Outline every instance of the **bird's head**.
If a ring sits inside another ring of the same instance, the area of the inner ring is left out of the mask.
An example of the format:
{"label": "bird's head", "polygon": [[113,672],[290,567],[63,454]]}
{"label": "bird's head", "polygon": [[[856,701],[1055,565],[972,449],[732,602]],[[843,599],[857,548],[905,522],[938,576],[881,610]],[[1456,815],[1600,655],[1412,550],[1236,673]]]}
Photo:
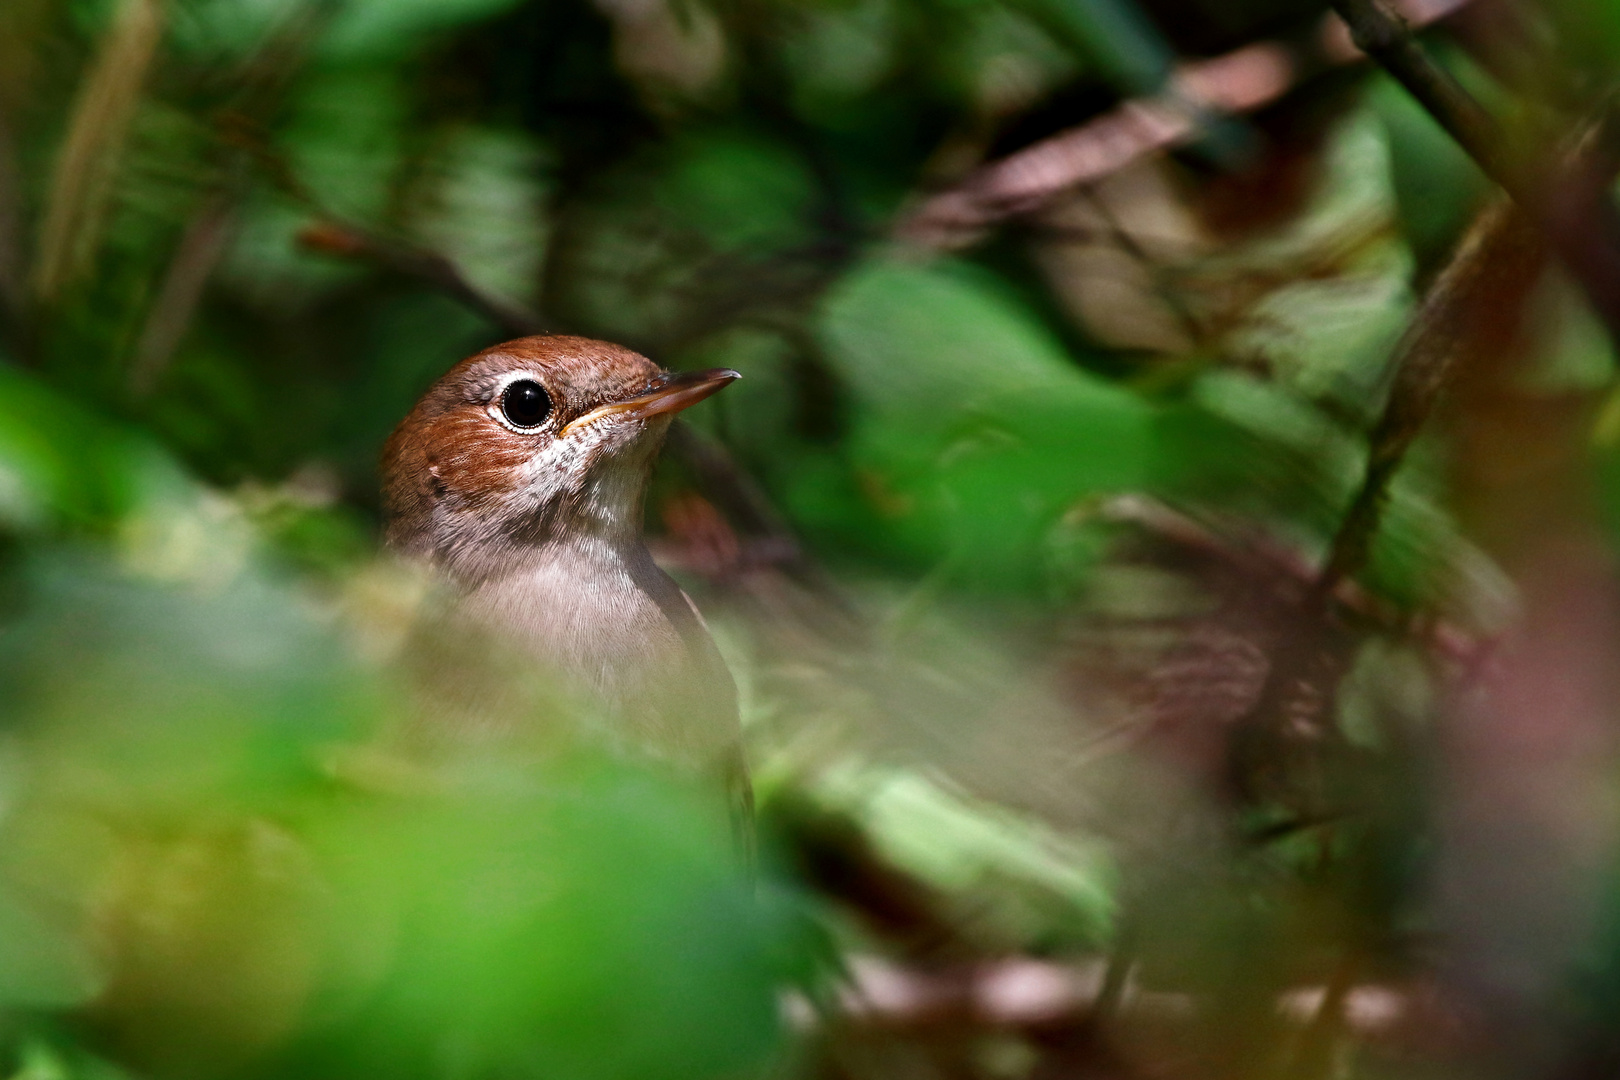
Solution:
{"label": "bird's head", "polygon": [[523,338],[490,348],[456,365],[429,390],[391,436],[382,455],[383,493],[389,545],[406,553],[429,556],[459,576],[479,577],[498,572],[527,548],[561,540],[633,538],[639,532],[643,497],[650,469],[673,415],[724,387],[739,374],[726,369],[671,374],[634,351],[604,342],[565,335]]}

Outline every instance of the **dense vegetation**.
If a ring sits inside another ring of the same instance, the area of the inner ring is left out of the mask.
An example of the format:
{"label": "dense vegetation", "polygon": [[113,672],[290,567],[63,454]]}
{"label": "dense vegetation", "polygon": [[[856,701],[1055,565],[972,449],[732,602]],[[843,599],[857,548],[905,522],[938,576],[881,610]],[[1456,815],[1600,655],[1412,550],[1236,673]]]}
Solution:
{"label": "dense vegetation", "polygon": [[[1620,9],[1609,0],[1462,0],[1404,5],[1417,29],[1362,59],[1325,2],[1274,0],[10,0],[0,5],[0,1065],[18,1079],[418,1076],[435,1080],[641,1080],[782,1075],[864,1078],[1609,1076],[1620,1063],[1615,874],[1620,397],[1614,386],[1620,228],[1610,226]],[[436,375],[474,349],[536,329],[612,338],[677,369],[726,365],[745,374],[673,437],[647,511],[658,555],[705,609],[739,682],[762,823],[759,879],[747,880],[701,791],[584,737],[407,759],[388,740],[413,710],[412,626],[432,610],[423,578],[377,554],[376,458],[384,437]]]}

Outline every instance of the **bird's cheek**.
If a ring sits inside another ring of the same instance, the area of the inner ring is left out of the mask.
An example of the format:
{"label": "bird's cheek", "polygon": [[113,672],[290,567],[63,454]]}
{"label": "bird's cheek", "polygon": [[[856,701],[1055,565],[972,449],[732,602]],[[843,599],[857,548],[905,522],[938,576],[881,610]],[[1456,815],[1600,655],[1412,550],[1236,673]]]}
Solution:
{"label": "bird's cheek", "polygon": [[503,502],[524,485],[523,475],[525,455],[514,448],[498,446],[484,446],[471,450],[463,448],[460,452],[447,455],[440,465],[440,473],[446,489],[461,501],[477,505],[489,505]]}
{"label": "bird's cheek", "polygon": [[521,471],[522,483],[531,494],[554,492],[568,486],[570,478],[581,472],[586,464],[588,447],[579,439],[561,438],[546,441],[534,449],[525,461]]}
{"label": "bird's cheek", "polygon": [[612,434],[612,451],[618,454],[639,454],[655,452],[662,443],[664,435],[673,419],[673,413],[643,418],[628,418],[616,424]]}

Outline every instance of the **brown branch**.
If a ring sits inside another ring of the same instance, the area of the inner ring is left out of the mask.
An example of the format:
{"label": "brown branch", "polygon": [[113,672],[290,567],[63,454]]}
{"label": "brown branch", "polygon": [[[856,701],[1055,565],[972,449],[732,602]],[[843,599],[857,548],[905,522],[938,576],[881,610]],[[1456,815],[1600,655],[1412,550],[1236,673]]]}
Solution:
{"label": "brown branch", "polygon": [[1333,1052],[1338,1043],[1351,1032],[1347,1006],[1361,974],[1362,959],[1352,952],[1339,961],[1321,992],[1321,999],[1314,1014],[1300,1032],[1285,1075],[1306,1080],[1332,1076],[1334,1072]]}
{"label": "brown branch", "polygon": [[1584,134],[1572,152],[1533,146],[1524,160],[1513,155],[1513,141],[1486,109],[1444,69],[1431,60],[1412,36],[1410,26],[1381,0],[1332,0],[1334,8],[1346,22],[1357,45],[1399,82],[1547,235],[1576,278],[1613,339],[1620,343],[1620,212],[1609,190],[1617,166],[1602,149],[1606,140],[1599,124]]}
{"label": "brown branch", "polygon": [[1386,405],[1372,433],[1364,479],[1333,540],[1325,564],[1301,602],[1298,630],[1277,652],[1261,695],[1234,735],[1229,777],[1238,796],[1251,800],[1267,790],[1296,804],[1291,808],[1308,817],[1323,812],[1313,793],[1300,785],[1310,783],[1311,764],[1321,747],[1336,745],[1342,737],[1332,719],[1339,688],[1350,666],[1359,637],[1338,616],[1335,601],[1341,589],[1364,567],[1378,529],[1391,480],[1461,362],[1499,346],[1501,333],[1545,268],[1545,246],[1540,234],[1514,204],[1500,198],[1481,213],[1430,290],[1395,354]]}
{"label": "brown branch", "polygon": [[16,163],[14,140],[6,116],[0,113],[0,312],[8,321],[20,326],[24,317],[25,299],[24,283],[26,260],[24,248],[22,212],[22,182]]}
{"label": "brown branch", "polygon": [[235,193],[226,189],[215,195],[194,215],[184,231],[145,322],[128,372],[129,390],[137,398],[146,397],[155,388],[190,325],[208,281],[226,251],[232,233],[235,216]]}
{"label": "brown branch", "polygon": [[[930,249],[946,250],[969,245],[996,222],[1034,212],[1074,188],[1098,182],[1155,153],[1187,145],[1202,135],[1211,119],[1248,113],[1273,103],[1317,72],[1362,59],[1345,38],[1344,26],[1334,18],[1312,42],[1258,42],[1219,57],[1179,64],[1163,94],[1128,101],[1092,120],[1039,141],[1001,159],[982,165],[953,187],[923,199],[897,222],[895,234],[906,242]],[[1471,0],[1404,0],[1403,9],[1419,25],[1453,15]]]}
{"label": "brown branch", "polygon": [[1474,631],[1440,619],[1415,620],[1392,603],[1367,590],[1351,578],[1341,577],[1324,588],[1323,574],[1304,554],[1255,530],[1251,523],[1235,523],[1238,532],[1223,532],[1149,497],[1134,494],[1112,497],[1099,505],[1099,516],[1104,521],[1133,526],[1169,544],[1221,562],[1248,579],[1259,581],[1285,580],[1298,585],[1302,593],[1319,588],[1332,618],[1378,633],[1415,638],[1436,654],[1460,666],[1474,660],[1482,643]]}
{"label": "brown branch", "polygon": [[26,233],[22,209],[24,201],[22,177],[17,166],[15,142],[6,115],[0,112],[0,334],[9,348],[7,357],[11,362],[33,367],[38,360],[30,297],[26,285],[28,258]]}
{"label": "brown branch", "polygon": [[1393,374],[1384,409],[1369,438],[1369,454],[1363,481],[1334,538],[1315,588],[1319,596],[1331,595],[1363,568],[1377,532],[1391,481],[1409,449],[1431,415],[1461,356],[1479,344],[1482,309],[1522,295],[1544,270],[1546,249],[1538,233],[1512,203],[1498,199],[1477,218],[1427,295],[1396,351],[1392,366]]}
{"label": "brown branch", "polygon": [[1385,7],[1382,0],[1331,0],[1332,5],[1349,29],[1355,45],[1397,79],[1487,173],[1495,178],[1508,172],[1505,141],[1492,116],[1446,70],[1430,62],[1411,34],[1410,27],[1401,15]]}
{"label": "brown branch", "polygon": [[401,276],[420,281],[455,299],[510,336],[520,337],[546,333],[544,321],[538,314],[489,295],[470,282],[452,260],[442,254],[405,245],[383,238],[361,227],[327,218],[302,230],[298,237],[300,244],[313,251],[344,258],[365,260]]}

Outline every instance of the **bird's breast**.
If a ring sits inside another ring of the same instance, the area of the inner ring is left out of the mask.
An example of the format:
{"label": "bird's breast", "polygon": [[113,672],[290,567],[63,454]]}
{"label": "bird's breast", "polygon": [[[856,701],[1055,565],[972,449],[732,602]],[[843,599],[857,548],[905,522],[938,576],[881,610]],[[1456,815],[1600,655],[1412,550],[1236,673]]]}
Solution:
{"label": "bird's breast", "polygon": [[601,709],[622,735],[653,750],[695,762],[707,762],[734,750],[739,736],[734,683],[709,634],[687,597],[638,543],[632,546],[578,545],[542,553],[512,573],[480,583],[459,602],[459,617],[471,620],[531,658],[541,672]]}

